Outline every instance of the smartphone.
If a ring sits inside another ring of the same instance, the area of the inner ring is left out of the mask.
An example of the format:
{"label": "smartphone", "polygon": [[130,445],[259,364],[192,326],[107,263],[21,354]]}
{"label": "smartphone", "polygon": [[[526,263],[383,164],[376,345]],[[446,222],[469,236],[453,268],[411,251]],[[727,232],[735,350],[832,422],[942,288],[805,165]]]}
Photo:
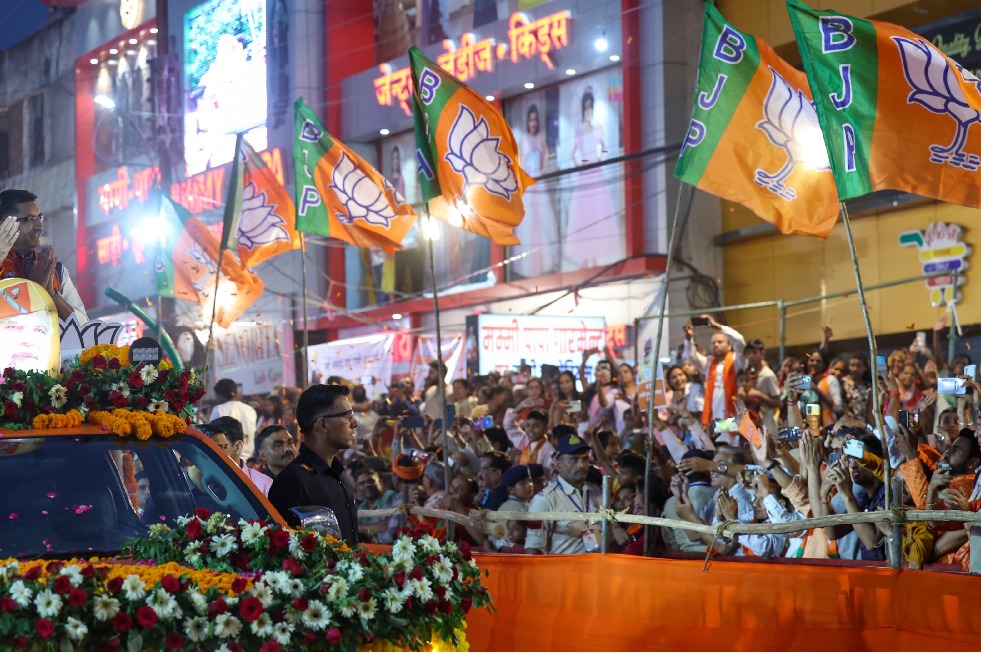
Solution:
{"label": "smartphone", "polygon": [[375,378],[372,376],[363,376],[358,379],[358,384],[364,386],[368,386],[374,384]]}
{"label": "smartphone", "polygon": [[402,426],[406,428],[423,428],[425,425],[424,417],[420,416],[406,416],[402,422]]}
{"label": "smartphone", "polygon": [[805,408],[805,413],[808,427],[815,430],[820,428],[821,416],[821,409],[819,404],[807,404]]}
{"label": "smartphone", "polygon": [[565,413],[579,413],[582,409],[582,405],[580,400],[573,400],[569,401],[568,405],[565,409]]}
{"label": "smartphone", "polygon": [[898,413],[898,424],[901,425],[907,429],[910,429],[910,414],[908,410],[900,410]]}
{"label": "smartphone", "polygon": [[973,380],[978,381],[977,372],[977,366],[978,365],[974,364],[964,366],[963,375],[967,376]]}
{"label": "smartphone", "polygon": [[952,395],[964,395],[966,392],[966,380],[959,378],[938,378],[937,389],[939,394]]}
{"label": "smartphone", "polygon": [[705,317],[697,316],[693,316],[690,320],[691,325],[694,327],[705,326],[709,326],[709,319]]}
{"label": "smartphone", "polygon": [[864,457],[865,447],[861,441],[854,439],[849,439],[845,441],[843,452],[844,454],[856,459],[861,459]]}
{"label": "smartphone", "polygon": [[786,428],[780,431],[778,439],[779,442],[795,442],[800,440],[801,430],[799,427],[793,427],[791,428]]}
{"label": "smartphone", "polygon": [[936,472],[950,472],[950,463],[946,462],[937,463]]}
{"label": "smartphone", "polygon": [[888,372],[887,356],[880,354],[876,356],[876,363],[877,373],[879,377],[885,376]]}
{"label": "smartphone", "polygon": [[919,331],[916,333],[915,344],[921,351],[927,347],[927,343],[926,339],[927,335],[925,331]]}
{"label": "smartphone", "polygon": [[795,387],[795,389],[800,391],[812,389],[812,375],[802,375],[800,380]]}
{"label": "smartphone", "polygon": [[828,462],[829,466],[834,465],[840,462],[841,454],[840,452],[831,452],[828,457]]}
{"label": "smartphone", "polygon": [[478,418],[473,421],[473,426],[475,430],[483,430],[491,428],[494,426],[492,416],[485,416],[482,418]]}

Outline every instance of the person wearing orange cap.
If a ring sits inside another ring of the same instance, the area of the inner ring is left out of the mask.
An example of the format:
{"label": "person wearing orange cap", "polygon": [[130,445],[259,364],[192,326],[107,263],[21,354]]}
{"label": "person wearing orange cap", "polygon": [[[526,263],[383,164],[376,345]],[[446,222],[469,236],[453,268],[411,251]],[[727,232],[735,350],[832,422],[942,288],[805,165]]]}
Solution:
{"label": "person wearing orange cap", "polygon": [[[31,280],[43,287],[52,298],[59,318],[66,319],[74,313],[81,324],[88,320],[84,305],[66,268],[57,260],[52,246],[40,246],[46,221],[36,201],[38,196],[26,190],[8,189],[0,192],[0,279],[19,278]],[[9,241],[10,221],[17,222],[17,234],[8,251],[4,250]]]}

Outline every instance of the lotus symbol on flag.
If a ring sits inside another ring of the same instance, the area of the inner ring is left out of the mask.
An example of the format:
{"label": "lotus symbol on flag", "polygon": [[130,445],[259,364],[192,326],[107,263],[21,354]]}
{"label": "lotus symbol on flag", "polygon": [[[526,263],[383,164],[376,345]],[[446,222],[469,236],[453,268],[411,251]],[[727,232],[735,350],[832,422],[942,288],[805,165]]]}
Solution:
{"label": "lotus symbol on flag", "polygon": [[205,274],[191,280],[192,287],[200,295],[208,297],[212,289],[213,283],[209,283],[210,277],[217,272],[217,262],[195,241],[187,252],[199,265],[204,267]]}
{"label": "lotus symbol on flag", "polygon": [[444,157],[455,172],[462,174],[464,181],[462,195],[466,198],[470,197],[469,191],[471,186],[484,188],[488,192],[510,201],[511,195],[518,191],[518,183],[511,166],[512,160],[498,149],[502,137],[490,135],[487,120],[482,117],[478,122],[472,110],[461,104],[459,112],[450,130],[448,137],[448,151]]}
{"label": "lotus symbol on flag", "polygon": [[771,66],[772,82],[763,106],[764,119],[755,126],[765,134],[772,144],[783,150],[787,156],[787,162],[775,173],[768,173],[761,169],[756,169],[754,181],[760,186],[788,201],[796,199],[797,191],[784,183],[798,165],[803,164],[816,171],[830,171],[830,164],[814,105],[801,90],[794,88]]}
{"label": "lotus symbol on flag", "polygon": [[396,216],[382,188],[353,163],[344,153],[333,171],[331,188],[336,197],[345,207],[345,213],[338,212],[337,216],[341,223],[352,224],[357,220],[361,220],[369,224],[389,228],[391,222]]}
{"label": "lotus symbol on flag", "polygon": [[285,228],[285,220],[273,212],[274,206],[266,203],[266,192],[259,192],[256,184],[251,181],[243,188],[242,207],[238,227],[238,243],[249,250],[278,241],[290,242],[290,236]]}
{"label": "lotus symbol on flag", "polygon": [[956,71],[945,58],[923,39],[911,39],[900,37],[891,37],[900,50],[905,78],[912,89],[907,99],[908,103],[921,105],[932,113],[949,115],[957,125],[952,142],[948,145],[934,144],[929,147],[931,163],[944,163],[970,171],[976,171],[981,165],[981,156],[965,153],[962,149],[967,140],[969,127],[974,123],[981,122],[981,112],[974,107],[981,105],[981,96],[968,99],[959,83],[958,70],[966,81],[974,86],[976,94],[981,88],[981,80],[958,65]]}

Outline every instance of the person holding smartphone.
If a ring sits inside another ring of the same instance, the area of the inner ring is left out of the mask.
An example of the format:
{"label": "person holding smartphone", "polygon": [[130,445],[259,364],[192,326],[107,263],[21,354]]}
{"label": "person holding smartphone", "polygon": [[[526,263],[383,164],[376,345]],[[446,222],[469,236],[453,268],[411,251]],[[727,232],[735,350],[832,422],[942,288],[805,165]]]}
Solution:
{"label": "person holding smartphone", "polygon": [[[702,413],[702,423],[706,426],[736,415],[734,401],[737,394],[736,372],[746,366],[743,352],[745,345],[745,338],[736,330],[719,323],[709,316],[703,315],[684,325],[685,340],[683,354],[684,358],[695,363],[699,370],[703,371],[705,382],[705,409]],[[702,355],[694,346],[694,322],[706,325],[715,331],[711,340],[710,356]]]}

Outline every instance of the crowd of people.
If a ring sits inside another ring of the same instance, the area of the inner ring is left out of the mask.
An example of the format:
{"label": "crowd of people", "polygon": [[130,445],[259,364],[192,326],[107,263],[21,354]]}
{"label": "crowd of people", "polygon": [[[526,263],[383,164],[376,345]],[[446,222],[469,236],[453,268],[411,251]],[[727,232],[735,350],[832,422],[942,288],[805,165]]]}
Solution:
{"label": "crowd of people", "polygon": [[[775,368],[766,361],[766,345],[704,315],[685,325],[683,343],[662,372],[668,388],[666,405],[655,409],[651,426],[638,398],[638,369],[609,352],[584,351],[580,370],[533,376],[531,367],[455,380],[446,386],[445,411],[439,394],[440,370],[434,362],[422,390],[409,379],[395,380],[381,398],[369,398],[361,385],[344,389],[355,445],[337,450],[359,511],[416,505],[469,515],[473,510],[551,512],[566,511],[595,512],[601,504],[602,475],[610,476],[614,511],[656,515],[697,524],[783,522],[884,508],[886,459],[903,488],[892,503],[910,508],[981,509],[981,488],[975,481],[981,465],[980,426],[975,419],[981,390],[966,354],[945,362],[939,345],[945,323],[937,323],[931,349],[920,339],[873,365],[864,352],[835,352],[832,329],[825,327],[822,342],[801,356],[789,356]],[[612,522],[607,551],[641,554],[688,553],[764,557],[885,560],[889,525],[869,523],[727,539],[684,529],[650,529]],[[580,553],[600,550],[600,526],[582,521],[500,520],[491,532],[401,512],[388,518],[361,517],[357,529],[361,541],[391,543],[399,529],[422,523],[438,535],[469,541],[476,550],[513,553]],[[217,403],[209,412],[218,423],[232,415],[256,435],[254,447],[230,445],[233,459],[272,481],[299,454],[304,435],[292,410],[298,390],[243,402],[235,396],[233,383],[225,379],[216,386]],[[968,569],[970,524],[912,522],[903,528],[902,554],[909,565],[948,564]],[[877,433],[871,385],[879,385],[886,445]],[[957,378],[958,395],[938,393],[938,378]],[[601,356],[587,379],[586,361]],[[653,464],[645,484],[648,447]],[[447,419],[446,441],[442,437],[442,419]],[[645,547],[645,532],[654,539]]]}

